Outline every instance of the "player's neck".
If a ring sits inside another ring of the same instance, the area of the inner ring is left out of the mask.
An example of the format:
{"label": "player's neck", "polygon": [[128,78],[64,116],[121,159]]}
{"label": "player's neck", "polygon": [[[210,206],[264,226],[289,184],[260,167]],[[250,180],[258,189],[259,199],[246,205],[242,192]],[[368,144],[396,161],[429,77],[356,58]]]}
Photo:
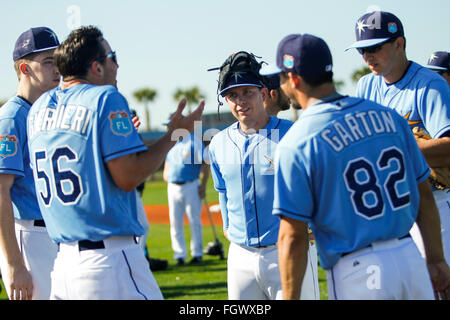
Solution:
{"label": "player's neck", "polygon": [[32,104],[38,99],[43,92],[39,89],[34,87],[29,83],[23,81],[19,81],[18,89],[17,90],[16,94],[21,97],[23,98],[27,101]]}
{"label": "player's neck", "polygon": [[306,108],[323,100],[323,98],[327,97],[333,94],[337,93],[334,85],[331,81],[330,83],[326,83],[314,88],[311,87],[309,91],[304,93],[304,103],[301,104],[303,109],[307,109]]}
{"label": "player's neck", "polygon": [[392,70],[392,71],[387,74],[383,75],[383,80],[388,84],[392,84],[397,82],[402,79],[408,69],[409,65],[410,65],[410,61],[405,56],[398,60],[399,61]]}
{"label": "player's neck", "polygon": [[250,119],[244,120],[239,122],[241,130],[246,133],[249,132],[257,132],[261,129],[262,129],[268,124],[270,120],[270,116],[266,114],[257,119]]}
{"label": "player's neck", "polygon": [[80,78],[71,78],[73,79],[63,80],[63,81],[61,85],[61,89],[66,89],[73,86],[81,84],[91,84],[88,80]]}

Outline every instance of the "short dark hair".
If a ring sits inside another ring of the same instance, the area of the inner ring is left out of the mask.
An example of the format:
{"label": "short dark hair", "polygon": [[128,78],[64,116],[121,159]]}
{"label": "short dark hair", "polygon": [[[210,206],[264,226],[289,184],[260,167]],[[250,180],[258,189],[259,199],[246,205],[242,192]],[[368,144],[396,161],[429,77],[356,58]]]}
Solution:
{"label": "short dark hair", "polygon": [[54,56],[55,62],[63,79],[82,77],[86,75],[89,68],[92,62],[101,57],[105,56],[105,50],[102,45],[103,35],[101,31],[96,26],[83,26],[80,28],[72,31],[67,38],[55,51]]}
{"label": "short dark hair", "polygon": [[312,87],[316,87],[323,84],[333,82],[333,73],[332,71],[328,71],[330,72],[323,73],[318,76],[312,77],[308,77],[302,76],[303,79],[306,83],[307,84]]}

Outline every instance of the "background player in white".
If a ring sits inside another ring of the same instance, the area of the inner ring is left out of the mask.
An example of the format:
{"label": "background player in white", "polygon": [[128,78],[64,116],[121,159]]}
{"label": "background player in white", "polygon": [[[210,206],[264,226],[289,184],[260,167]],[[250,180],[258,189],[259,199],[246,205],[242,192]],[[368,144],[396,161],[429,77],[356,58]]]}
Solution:
{"label": "background player in white", "polygon": [[[189,220],[191,232],[191,239],[190,248],[192,258],[189,263],[193,264],[202,262],[203,250],[203,242],[201,216],[202,206],[202,199],[204,199],[206,190],[206,184],[209,177],[209,165],[204,161],[205,147],[202,141],[192,133],[178,141],[172,149],[168,152],[164,166],[163,176],[168,183],[167,189],[169,210],[171,242],[174,253],[174,258],[179,266],[185,263],[187,253],[184,232],[184,212]],[[201,175],[201,182],[198,181]]]}
{"label": "background player in white", "polygon": [[446,51],[437,51],[432,53],[427,62],[427,63],[426,67],[436,72],[442,76],[447,82],[450,86],[450,53]]}
{"label": "background player in white", "polygon": [[279,74],[274,74],[276,75],[271,75],[264,77],[264,83],[268,90],[267,98],[264,101],[264,107],[266,111],[269,116],[277,116],[280,111],[284,111],[290,109],[290,100],[283,92],[280,87],[280,83]]}
{"label": "background player in white", "polygon": [[433,299],[433,292],[426,264],[408,233],[414,220],[418,223],[426,244],[428,268],[436,290],[445,298],[450,294],[450,270],[444,259],[439,231],[439,218],[427,178],[430,171],[405,120],[394,111],[363,99],[343,96],[336,92],[332,78],[332,58],[327,44],[320,38],[307,34],[292,34],[282,39],[277,48],[275,69],[269,72],[280,72],[282,88],[292,101],[304,109],[302,115],[279,143],[276,154],[274,214],[281,217],[279,239],[280,267],[284,298],[297,299],[300,292],[299,283],[305,270],[307,246],[306,229],[309,223],[314,233],[322,267],[328,271],[329,299]]}
{"label": "background player in white", "polygon": [[[238,121],[214,136],[209,146],[211,170],[215,188],[218,192],[223,222],[224,233],[230,242],[227,270],[228,298],[232,300],[239,299],[282,299],[282,294],[278,263],[277,243],[279,223],[279,219],[272,215],[273,199],[273,162],[275,150],[279,141],[292,125],[291,121],[269,116],[265,111],[263,102],[268,93],[262,82],[262,78],[258,73],[260,67],[254,57],[245,52],[240,52],[232,55],[227,59],[222,70],[226,70],[228,60],[231,67],[226,75],[221,74],[218,92],[224,97],[233,115]],[[301,299],[319,299],[316,248],[312,246],[310,252],[309,271],[305,278]],[[257,68],[249,67],[248,64],[257,65]]]}
{"label": "background player in white", "polygon": [[[395,110],[408,121],[411,128],[415,127],[424,128],[433,139],[418,142],[420,148],[431,168],[450,167],[450,90],[448,85],[440,75],[406,58],[406,42],[402,23],[393,13],[378,11],[363,15],[357,22],[355,30],[357,41],[348,48],[355,48],[362,54],[362,58],[372,72],[359,80],[357,87],[357,96],[374,101]],[[440,214],[444,252],[448,264],[450,260],[450,193],[448,189],[432,191]],[[410,233],[424,256],[425,252],[416,224]]]}
{"label": "background player in white", "polygon": [[57,250],[56,246],[49,237],[37,202],[32,172],[30,167],[26,131],[26,117],[31,106],[40,95],[58,85],[61,78],[53,60],[53,51],[59,44],[58,39],[52,30],[46,27],[38,27],[29,29],[20,35],[16,42],[13,54],[14,66],[18,77],[19,83],[16,96],[12,97],[0,109],[0,256],[0,265],[5,286],[10,299],[49,299],[51,286],[50,275]]}
{"label": "background player in white", "polygon": [[194,121],[200,118],[204,105],[204,100],[190,116],[184,118],[181,113],[187,102],[182,100],[169,125],[167,133],[149,148],[144,145],[132,123],[127,102],[115,87],[118,66],[116,56],[98,28],[91,26],[73,30],[68,37],[55,51],[55,61],[63,78],[61,86],[46,93],[37,100],[31,109],[27,118],[29,147],[39,204],[51,238],[60,246],[52,275],[52,299],[162,299],[161,292],[149,268],[142,249],[135,239],[145,233],[137,218],[135,188],[161,166],[166,154],[176,141],[171,141],[172,132],[179,127],[192,132]]}

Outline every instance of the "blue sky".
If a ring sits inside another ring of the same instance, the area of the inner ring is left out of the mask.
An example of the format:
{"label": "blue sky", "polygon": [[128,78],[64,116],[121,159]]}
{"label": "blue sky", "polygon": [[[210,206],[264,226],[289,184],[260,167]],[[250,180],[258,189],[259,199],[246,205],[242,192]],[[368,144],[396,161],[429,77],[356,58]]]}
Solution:
{"label": "blue sky", "polygon": [[[338,0],[288,0],[280,1],[230,0],[226,1],[204,0],[178,1],[173,0],[157,1],[130,0],[126,1],[105,0],[85,1],[45,0],[37,1],[25,0],[20,2],[2,1],[0,5],[1,18],[0,77],[0,99],[5,99],[15,94],[17,79],[13,70],[12,53],[14,44],[19,34],[31,27],[47,26],[55,30],[61,42],[65,39],[74,25],[95,25],[100,28],[113,49],[117,52],[119,64],[118,79],[119,90],[124,94],[132,108],[143,118],[142,107],[133,97],[133,91],[143,87],[150,87],[158,90],[158,96],[150,107],[152,127],[158,127],[177,106],[172,96],[176,88],[199,87],[206,97],[206,113],[217,112],[216,90],[218,73],[205,70],[219,65],[233,52],[243,50],[251,52],[270,62],[274,60],[277,43],[289,33],[309,33],[323,38],[328,44],[333,54],[335,79],[344,81],[346,85],[341,91],[346,94],[353,94],[355,86],[350,79],[351,72],[364,65],[361,56],[354,50],[343,52],[355,39],[354,26],[358,18],[370,8],[379,8],[396,14],[403,23],[407,42],[407,57],[424,65],[431,52],[439,50],[450,50],[450,16],[450,0],[411,1],[401,0]],[[281,117],[290,118],[292,111],[282,112]],[[229,111],[225,104],[221,109]]]}

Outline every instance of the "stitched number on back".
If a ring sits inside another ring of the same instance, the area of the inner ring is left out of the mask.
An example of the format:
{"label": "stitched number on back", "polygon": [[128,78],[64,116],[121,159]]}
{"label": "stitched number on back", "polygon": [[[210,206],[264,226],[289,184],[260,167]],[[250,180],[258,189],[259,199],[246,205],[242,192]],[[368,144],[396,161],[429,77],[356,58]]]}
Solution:
{"label": "stitched number on back", "polygon": [[[82,194],[82,185],[80,176],[74,171],[68,168],[71,162],[74,162],[78,160],[78,155],[69,146],[63,146],[55,149],[50,159],[47,158],[46,151],[39,151],[35,153],[36,170],[37,180],[44,180],[45,184],[41,185],[45,187],[45,193],[40,190],[38,192],[45,205],[48,206],[52,200],[54,193],[56,196],[63,205],[67,205],[76,203]],[[45,160],[51,160],[49,170],[43,169],[47,163]],[[43,162],[42,169],[38,165]],[[51,174],[47,174],[50,170]]]}
{"label": "stitched number on back", "polygon": [[[376,168],[370,161],[364,158],[359,158],[349,162],[344,172],[344,178],[347,188],[351,194],[351,200],[356,213],[370,220],[375,218],[383,214],[385,205],[385,201],[383,199],[382,186],[386,192],[390,207],[394,210],[398,210],[411,202],[409,192],[399,196],[396,187],[398,183],[405,180],[405,171],[403,154],[397,148],[390,148],[382,151],[378,159]],[[381,182],[381,172],[385,170],[390,170],[385,179]]]}
{"label": "stitched number on back", "polygon": [[396,184],[401,181],[405,180],[405,170],[403,156],[399,150],[393,148],[383,152],[378,162],[378,167],[381,169],[387,169],[395,165],[395,161],[399,170],[391,172],[386,180],[385,188],[389,195],[389,200],[391,201],[391,205],[395,210],[406,205],[410,203],[410,198],[409,193],[399,196],[396,190]]}
{"label": "stitched number on back", "polygon": [[46,152],[44,151],[40,151],[35,153],[35,163],[37,175],[37,179],[41,179],[44,180],[45,186],[45,194],[41,191],[39,191],[39,194],[43,201],[46,206],[49,205],[51,199],[51,195],[50,182],[48,177],[45,171],[40,171],[39,168],[39,161],[41,160],[45,160],[46,158]]}

